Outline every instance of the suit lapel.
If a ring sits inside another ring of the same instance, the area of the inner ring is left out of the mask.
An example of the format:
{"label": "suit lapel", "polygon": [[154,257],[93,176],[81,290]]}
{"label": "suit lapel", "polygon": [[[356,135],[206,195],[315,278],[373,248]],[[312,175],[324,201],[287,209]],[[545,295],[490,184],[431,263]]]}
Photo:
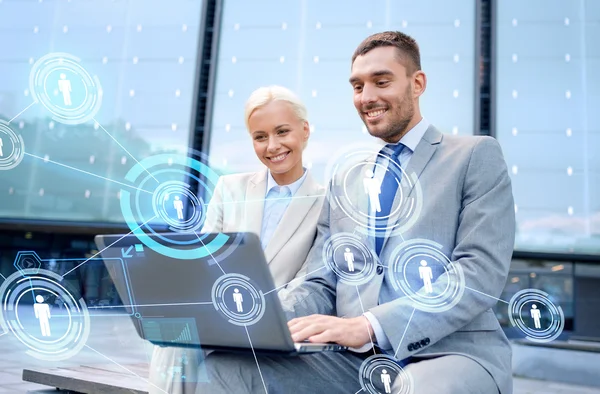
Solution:
{"label": "suit lapel", "polygon": [[[409,197],[416,183],[416,180],[420,178],[421,174],[431,159],[437,148],[437,146],[441,141],[443,135],[431,124],[414,151],[407,167],[403,168],[405,173],[412,179],[408,180],[403,174],[401,184],[405,193],[405,198]],[[396,194],[394,204],[398,204],[399,193]]]}
{"label": "suit lapel", "polygon": [[257,173],[251,178],[247,185],[244,207],[245,226],[248,232],[256,233],[260,237],[262,230],[262,222],[265,199],[266,183],[267,170]]}
{"label": "suit lapel", "polygon": [[325,193],[313,179],[310,172],[308,172],[302,184],[292,199],[278,225],[271,239],[268,243],[265,250],[265,256],[268,263],[270,263],[283,247],[290,239],[296,231],[318,198],[325,198],[317,195]]}

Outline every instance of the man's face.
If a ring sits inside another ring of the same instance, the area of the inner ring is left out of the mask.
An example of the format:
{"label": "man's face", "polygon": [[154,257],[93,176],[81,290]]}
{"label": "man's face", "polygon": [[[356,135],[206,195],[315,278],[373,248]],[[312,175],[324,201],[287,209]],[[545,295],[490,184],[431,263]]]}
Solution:
{"label": "man's face", "polygon": [[357,57],[352,66],[350,81],[354,91],[354,104],[361,118],[372,136],[383,139],[387,142],[397,142],[405,133],[409,124],[415,115],[415,99],[412,76],[407,76],[406,67],[399,61],[396,47],[378,47],[363,55]]}

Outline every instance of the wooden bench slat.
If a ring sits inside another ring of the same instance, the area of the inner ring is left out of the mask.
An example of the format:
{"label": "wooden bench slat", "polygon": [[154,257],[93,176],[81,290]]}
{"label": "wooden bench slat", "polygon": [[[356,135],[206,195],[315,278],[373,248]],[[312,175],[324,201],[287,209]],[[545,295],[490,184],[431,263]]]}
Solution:
{"label": "wooden bench slat", "polygon": [[[144,394],[148,394],[148,388],[149,384],[145,381],[135,376],[117,365],[92,365],[88,366],[84,365],[78,367],[64,368],[26,369],[23,370],[23,380],[29,382],[41,384],[66,390],[70,390],[82,393],[87,393]],[[128,369],[146,380],[148,375],[148,364],[123,365]]]}

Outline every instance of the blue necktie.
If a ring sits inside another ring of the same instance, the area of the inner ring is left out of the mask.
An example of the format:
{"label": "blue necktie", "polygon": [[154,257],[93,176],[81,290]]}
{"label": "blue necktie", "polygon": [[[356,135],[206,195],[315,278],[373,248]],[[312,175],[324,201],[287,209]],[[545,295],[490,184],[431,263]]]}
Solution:
{"label": "blue necktie", "polygon": [[[382,229],[382,231],[377,231],[375,242],[377,256],[380,254],[384,239],[385,227],[384,223],[388,223],[386,219],[379,219],[389,216],[392,206],[398,187],[398,183],[400,182],[398,169],[394,171],[393,166],[400,166],[399,157],[405,146],[401,143],[396,145],[388,144],[380,153],[388,158],[388,165],[381,185],[380,204],[381,212],[376,212],[377,224],[376,229]],[[378,155],[378,162],[383,159],[381,155]]]}

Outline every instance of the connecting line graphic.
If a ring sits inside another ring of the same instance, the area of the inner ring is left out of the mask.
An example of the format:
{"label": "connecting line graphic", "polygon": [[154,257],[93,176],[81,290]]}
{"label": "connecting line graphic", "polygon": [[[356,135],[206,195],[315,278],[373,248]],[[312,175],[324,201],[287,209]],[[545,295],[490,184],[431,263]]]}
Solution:
{"label": "connecting line graphic", "polygon": [[356,392],[355,394],[357,394],[363,391],[362,387],[361,389]]}
{"label": "connecting line graphic", "polygon": [[250,336],[246,325],[244,325],[245,330],[251,347],[252,352],[256,362],[260,377],[263,384],[264,390],[265,388],[265,393],[269,394],[268,393],[264,379],[258,361]]}
{"label": "connecting line graphic", "polygon": [[158,182],[161,183],[143,166],[142,166],[136,158],[121,144],[100,124],[97,120],[93,118],[92,120],[110,137],[139,165],[154,179]]}
{"label": "connecting line graphic", "polygon": [[7,279],[4,275],[0,273],[0,275],[5,281]]}
{"label": "connecting line graphic", "polygon": [[176,303],[154,304],[147,304],[127,305],[105,306],[97,306],[87,307],[87,309],[109,309],[114,308],[137,307],[149,307],[168,306],[172,306],[195,305],[213,305],[213,302],[190,302],[186,303]]}
{"label": "connecting line graphic", "polygon": [[[364,308],[360,294],[358,287],[358,285],[357,284],[356,289],[359,302],[363,314],[363,316],[365,312]],[[368,325],[366,322],[367,333],[369,334],[369,338],[371,343],[374,354],[375,356],[377,353],[374,344],[368,329]]]}
{"label": "connecting line graphic", "polygon": [[153,194],[153,192],[138,188],[134,186],[130,185],[111,179],[89,172],[73,167],[60,163],[38,156],[30,153],[24,152],[25,155],[33,157],[44,161],[50,163],[63,167],[83,173],[89,175],[108,181],[124,186],[141,191],[146,193]]}
{"label": "connecting line graphic", "polygon": [[9,333],[7,332],[9,331],[2,333],[1,332],[0,337],[1,337]]}
{"label": "connecting line graphic", "polygon": [[206,246],[200,237],[195,231],[194,233],[209,253],[210,255],[213,259],[217,265],[221,270],[224,273],[222,274],[226,274],[226,273],[223,269],[219,263],[214,257],[210,251]]}
{"label": "connecting line graphic", "polygon": [[511,304],[510,303],[501,299],[497,298],[485,293],[479,291],[474,289],[467,286],[465,286],[465,288],[473,291],[491,298],[495,299],[495,300],[503,302],[507,304]]}
{"label": "connecting line graphic", "polygon": [[295,280],[303,278],[321,270],[325,268],[326,268],[326,266],[322,266],[322,267],[315,270],[307,274],[297,278],[295,278],[291,281],[274,289],[262,294],[266,296],[268,294],[274,291],[276,291],[286,286]]}
{"label": "connecting line graphic", "polygon": [[397,349],[394,355],[394,358],[397,358],[397,355],[399,350],[407,331],[411,321],[413,317],[416,310],[414,307],[408,322],[406,326],[403,334],[397,347]]}
{"label": "connecting line graphic", "polygon": [[101,353],[87,345],[83,345],[87,348],[110,361],[118,366],[122,368],[126,371],[137,377],[143,381],[153,386],[162,392],[166,394],[168,394],[169,393],[165,391],[160,388],[149,381],[143,378],[127,368]]}
{"label": "connecting line graphic", "polygon": [[9,124],[14,120],[17,118],[27,110],[31,107],[37,103],[34,101],[28,106],[11,119],[8,121],[8,125]]}
{"label": "connecting line graphic", "polygon": [[128,233],[124,235],[115,241],[111,244],[107,246],[103,249],[81,263],[72,269],[63,274],[62,277],[63,278],[70,273],[97,256],[101,253],[115,244],[138,229],[143,226],[147,223],[156,218],[156,216],[154,216],[148,220],[137,227]]}
{"label": "connecting line graphic", "polygon": [[[289,197],[285,197],[269,198],[269,201],[274,200],[272,201],[283,200],[306,199],[311,198],[326,197],[326,193],[322,195],[299,196]],[[267,200],[265,197],[261,199],[248,200],[228,201],[223,201],[216,204],[216,205],[220,205],[250,203],[263,202]],[[201,205],[207,207],[211,202],[207,202]]]}

